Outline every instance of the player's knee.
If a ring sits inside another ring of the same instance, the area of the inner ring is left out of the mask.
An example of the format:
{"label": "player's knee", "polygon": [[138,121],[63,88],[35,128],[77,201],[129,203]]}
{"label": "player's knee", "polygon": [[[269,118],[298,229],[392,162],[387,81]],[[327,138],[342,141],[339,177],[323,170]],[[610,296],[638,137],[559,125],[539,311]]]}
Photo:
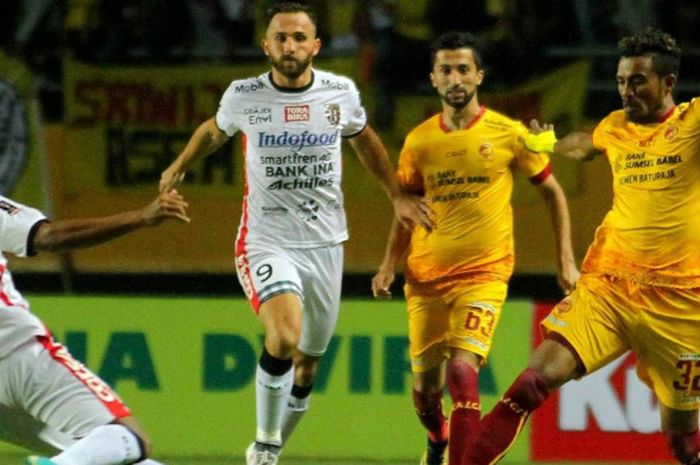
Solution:
{"label": "player's knee", "polygon": [[681,463],[685,465],[696,465],[700,464],[700,438],[697,430],[689,433],[669,433],[667,435],[669,447],[675,458]]}
{"label": "player's knee", "polygon": [[442,391],[431,391],[423,392],[413,389],[413,400],[414,406],[419,415],[434,411],[436,409],[442,406]]}
{"label": "player's knee", "polygon": [[265,340],[265,345],[270,353],[271,354],[276,357],[286,359],[291,357],[296,349],[299,341],[299,335],[293,330],[285,328],[281,328],[274,334],[268,335]]}
{"label": "player's knee", "polygon": [[478,373],[476,369],[467,362],[462,360],[450,360],[447,365],[446,372],[446,379],[449,386],[457,388],[463,388],[471,386],[478,379]]}

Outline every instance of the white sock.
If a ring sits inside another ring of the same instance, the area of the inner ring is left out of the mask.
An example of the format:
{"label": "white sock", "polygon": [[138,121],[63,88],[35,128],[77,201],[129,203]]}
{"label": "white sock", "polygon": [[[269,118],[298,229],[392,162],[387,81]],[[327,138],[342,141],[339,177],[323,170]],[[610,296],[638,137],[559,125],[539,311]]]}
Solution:
{"label": "white sock", "polygon": [[148,459],[141,461],[134,464],[132,465],[165,465],[160,462],[156,461],[152,459]]}
{"label": "white sock", "polygon": [[310,397],[300,398],[290,395],[283,416],[281,429],[282,445],[286,444],[287,441],[295,429],[301,419],[308,409]]}
{"label": "white sock", "polygon": [[280,446],[282,444],[281,433],[281,428],[282,418],[287,401],[293,382],[294,371],[291,367],[287,372],[280,376],[274,376],[266,372],[258,364],[256,372],[256,407],[257,429],[256,440],[263,443]]}
{"label": "white sock", "polygon": [[133,462],[142,456],[142,450],[135,434],[123,425],[115,424],[110,424],[97,427],[86,436],[62,452],[51,459],[56,465],[116,465]]}

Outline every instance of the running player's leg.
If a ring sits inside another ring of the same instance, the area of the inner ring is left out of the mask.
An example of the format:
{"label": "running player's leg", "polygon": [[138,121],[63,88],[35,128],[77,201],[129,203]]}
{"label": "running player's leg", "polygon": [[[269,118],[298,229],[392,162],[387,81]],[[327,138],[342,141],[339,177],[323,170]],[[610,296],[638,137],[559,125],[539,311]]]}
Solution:
{"label": "running player's leg", "polygon": [[565,346],[550,339],[545,339],[532,354],[528,368],[519,375],[493,409],[482,419],[478,439],[466,449],[463,465],[487,465],[495,463],[503,457],[517,438],[530,414],[544,402],[551,391],[570,379],[575,378],[578,372],[576,356]]}
{"label": "running player's leg", "polygon": [[700,341],[697,336],[700,331],[700,314],[696,311],[700,306],[700,295],[696,289],[677,289],[654,286],[640,286],[637,293],[640,303],[643,323],[633,335],[633,348],[637,354],[636,374],[655,394],[659,401],[662,431],[666,434],[671,453],[682,464],[700,464],[700,436],[698,432],[698,410],[700,406],[700,389],[698,382],[700,371],[698,364],[700,357]]}
{"label": "running player's leg", "polygon": [[455,282],[447,297],[450,310],[450,323],[449,338],[447,344],[450,350],[450,359],[447,364],[446,375],[447,384],[452,400],[452,407],[449,419],[449,465],[460,465],[466,449],[475,443],[479,433],[481,409],[478,388],[478,375],[480,367],[486,360],[491,348],[493,335],[499,321],[501,310],[507,294],[507,284],[501,281],[485,282],[466,282]]}
{"label": "running player's leg", "polygon": [[700,433],[698,430],[698,410],[677,410],[660,404],[660,408],[662,431],[667,435],[669,447],[674,456],[681,464],[688,465],[695,465],[700,464]]}
{"label": "running player's leg", "polygon": [[308,250],[298,250],[290,254],[300,273],[305,292],[300,341],[294,359],[294,381],[282,421],[282,443],[285,444],[309,408],[310,398],[320,359],[326,351],[336,327],[340,305],[343,265],[343,245],[339,244],[332,246]]}
{"label": "running player's leg", "polygon": [[441,293],[431,292],[424,292],[420,286],[406,285],[405,290],[407,305],[409,344],[413,382],[413,398],[414,408],[420,422],[427,431],[427,445],[420,464],[437,465],[444,463],[449,434],[447,421],[443,408],[443,395],[445,380],[445,362],[448,355],[447,341],[450,325],[450,312],[448,306]]}
{"label": "running player's leg", "polygon": [[267,244],[263,247],[249,244],[238,252],[236,264],[239,280],[252,306],[263,326],[265,335],[263,349],[256,371],[256,439],[246,451],[247,462],[276,463],[282,443],[281,428],[283,414],[293,382],[292,358],[296,351],[301,332],[303,288],[297,269],[289,255],[290,251],[276,248],[271,244]]}
{"label": "running player's leg", "polygon": [[480,425],[481,410],[479,394],[478,379],[479,368],[481,363],[481,358],[472,352],[453,348],[449,361],[447,362],[445,378],[452,401],[452,406],[449,418],[449,465],[460,465],[466,449],[470,443],[475,442]]}
{"label": "running player's leg", "polygon": [[318,368],[320,357],[311,356],[298,352],[294,358],[294,382],[285,408],[281,426],[282,444],[285,445],[308,409],[311,395]]}
{"label": "running player's leg", "polygon": [[284,293],[273,297],[260,305],[259,316],[264,328],[265,336],[264,348],[256,372],[256,404],[257,420],[256,449],[277,454],[282,444],[282,420],[294,379],[293,358],[299,340],[301,329],[301,301],[295,293]]}
{"label": "running player's leg", "polygon": [[620,356],[629,349],[628,342],[620,335],[626,332],[627,321],[633,313],[627,311],[629,294],[625,284],[616,284],[603,279],[589,278],[580,280],[576,290],[556,306],[541,324],[548,336],[533,352],[527,369],[520,374],[493,409],[483,418],[477,443],[465,453],[463,465],[482,465],[493,464],[502,458],[514,442],[530,414],[542,404],[552,390],[556,389],[569,380],[591,373]]}
{"label": "running player's leg", "polygon": [[430,368],[419,371],[413,371],[413,402],[416,413],[420,422],[427,431],[428,439],[427,446],[421,461],[421,465],[439,465],[444,463],[449,433],[447,420],[443,408],[443,397],[445,374],[445,364],[444,362]]}

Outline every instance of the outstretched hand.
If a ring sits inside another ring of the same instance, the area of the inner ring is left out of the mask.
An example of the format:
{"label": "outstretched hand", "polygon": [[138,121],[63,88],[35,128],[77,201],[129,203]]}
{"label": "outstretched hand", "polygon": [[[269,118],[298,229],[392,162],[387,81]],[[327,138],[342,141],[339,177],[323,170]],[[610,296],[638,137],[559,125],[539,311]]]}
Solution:
{"label": "outstretched hand", "polygon": [[580,273],[577,267],[573,263],[569,265],[558,271],[557,276],[557,281],[559,286],[564,294],[568,296],[575,289],[577,281],[580,277]]}
{"label": "outstretched hand", "polygon": [[372,288],[373,296],[378,299],[385,300],[390,299],[392,295],[390,289],[391,284],[394,282],[395,274],[393,270],[389,270],[382,268],[380,268],[376,275],[372,279]]}
{"label": "outstretched hand", "polygon": [[175,188],[183,181],[185,176],[185,172],[181,171],[175,164],[171,164],[167,169],[162,172],[159,184],[159,191],[162,193],[168,192]]}
{"label": "outstretched hand", "polygon": [[541,125],[537,119],[532,119],[530,122],[530,132],[537,135],[546,131],[554,130],[553,124],[546,123]]}
{"label": "outstretched hand", "polygon": [[557,140],[554,130],[554,126],[551,124],[540,124],[538,120],[534,119],[530,123],[530,129],[528,133],[524,138],[524,143],[528,150],[539,153],[543,152],[552,153]]}
{"label": "outstretched hand", "polygon": [[143,209],[144,220],[147,226],[155,226],[166,220],[171,219],[181,221],[189,224],[191,221],[187,214],[188,203],[184,199],[175,189],[169,189],[168,191],[160,193],[158,197],[150,204]]}
{"label": "outstretched hand", "polygon": [[422,226],[428,231],[432,231],[436,226],[432,218],[433,212],[430,206],[430,201],[423,197],[415,195],[405,194],[401,194],[394,199],[393,203],[396,217],[403,227],[410,231],[416,226]]}

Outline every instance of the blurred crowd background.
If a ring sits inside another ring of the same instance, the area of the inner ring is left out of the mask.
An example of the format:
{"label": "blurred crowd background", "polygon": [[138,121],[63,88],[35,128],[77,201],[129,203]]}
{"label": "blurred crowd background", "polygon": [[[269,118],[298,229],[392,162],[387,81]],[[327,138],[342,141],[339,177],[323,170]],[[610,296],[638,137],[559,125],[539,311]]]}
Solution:
{"label": "blurred crowd background", "polygon": [[[611,109],[610,102],[603,101],[598,111],[594,94],[598,91],[605,95],[614,89],[613,81],[616,58],[615,44],[622,36],[646,26],[658,26],[676,36],[685,52],[680,90],[697,95],[700,88],[700,2],[683,0],[307,0],[319,13],[319,32],[324,44],[322,54],[326,56],[354,54],[361,56],[360,84],[373,86],[378,104],[374,124],[380,128],[392,126],[395,108],[394,97],[397,93],[426,91],[429,64],[428,44],[437,35],[448,30],[469,30],[478,36],[487,68],[486,90],[506,88],[574,59],[589,58],[595,60],[594,75],[590,85],[589,111],[592,117]],[[101,65],[206,62],[236,62],[261,59],[259,40],[264,32],[264,12],[275,0],[3,0],[0,4],[0,48],[21,59],[39,76],[43,115],[46,120],[60,120],[62,113],[62,59],[67,56]]]}

